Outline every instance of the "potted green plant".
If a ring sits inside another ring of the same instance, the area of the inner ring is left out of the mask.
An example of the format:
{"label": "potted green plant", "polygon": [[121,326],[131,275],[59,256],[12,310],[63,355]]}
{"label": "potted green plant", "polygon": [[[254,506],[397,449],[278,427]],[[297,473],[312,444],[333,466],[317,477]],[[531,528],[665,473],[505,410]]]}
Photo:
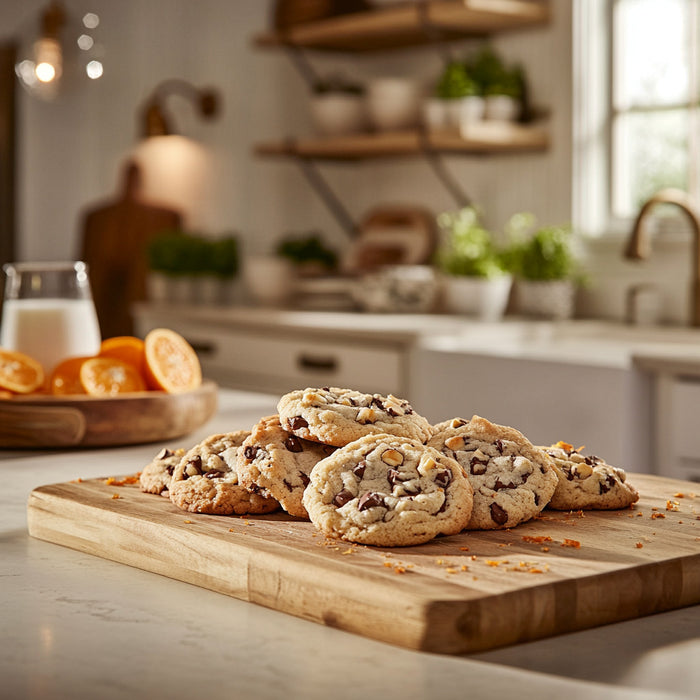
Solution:
{"label": "potted green plant", "polygon": [[314,276],[332,273],[336,269],[338,262],[338,256],[336,252],[326,245],[319,233],[315,232],[297,234],[290,234],[278,242],[276,249],[276,254],[289,260],[293,265],[298,275],[303,276]]}
{"label": "potted green plant", "polygon": [[313,126],[319,135],[330,137],[360,132],[366,128],[367,122],[364,98],[365,90],[361,84],[348,80],[341,76],[337,75],[316,81],[313,85],[310,105],[310,109]]}
{"label": "potted green plant", "polygon": [[226,294],[224,288],[238,273],[238,263],[237,240],[232,236],[227,236],[217,240],[208,238],[203,235],[175,230],[166,230],[152,239],[147,248],[147,257],[149,270],[148,289],[149,298],[154,301],[175,301],[184,303],[206,301],[217,302],[225,300]]}
{"label": "potted green plant", "polygon": [[480,90],[484,97],[484,118],[489,120],[512,121],[518,120],[521,114],[525,88],[525,73],[523,67],[519,65],[511,67],[507,66],[500,55],[491,46],[485,46],[476,55],[469,64],[469,69]]}
{"label": "potted green plant", "polygon": [[445,305],[448,312],[472,314],[484,320],[498,320],[504,315],[513,281],[509,269],[509,254],[507,248],[498,245],[494,235],[481,224],[478,210],[471,205],[454,212],[444,212],[438,216],[437,221],[443,240],[436,253],[435,262],[442,275]]}
{"label": "potted green plant", "polygon": [[[576,289],[582,280],[579,263],[573,247],[573,235],[569,225],[553,225],[538,227],[534,225],[534,218],[530,215],[520,215],[524,217],[512,227],[511,236],[513,243],[513,266],[516,278],[516,306],[519,311],[527,315],[559,319],[567,319],[573,317]],[[523,230],[529,227],[529,231]]]}
{"label": "potted green plant", "polygon": [[480,120],[483,116],[484,110],[484,100],[480,93],[479,85],[470,74],[466,64],[462,61],[448,61],[436,84],[434,98],[428,100],[424,107],[424,113],[426,124],[429,128],[445,126],[461,127],[469,123]]}

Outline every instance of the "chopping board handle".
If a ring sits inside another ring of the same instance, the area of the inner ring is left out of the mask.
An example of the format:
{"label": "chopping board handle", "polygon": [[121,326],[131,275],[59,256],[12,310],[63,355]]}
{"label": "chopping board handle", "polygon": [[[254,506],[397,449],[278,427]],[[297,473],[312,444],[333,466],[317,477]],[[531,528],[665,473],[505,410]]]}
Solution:
{"label": "chopping board handle", "polygon": [[41,446],[51,444],[61,448],[80,444],[86,429],[86,418],[79,409],[70,407],[34,406],[23,406],[15,404],[10,408],[0,406],[0,443],[4,448],[13,447]]}

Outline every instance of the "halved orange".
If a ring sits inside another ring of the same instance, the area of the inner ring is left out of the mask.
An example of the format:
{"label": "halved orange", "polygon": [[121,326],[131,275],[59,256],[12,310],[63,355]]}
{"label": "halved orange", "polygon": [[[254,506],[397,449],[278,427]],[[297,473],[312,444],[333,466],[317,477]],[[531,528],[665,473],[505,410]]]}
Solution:
{"label": "halved orange", "polygon": [[79,373],[80,381],[86,393],[95,396],[110,396],[122,393],[145,391],[146,386],[142,376],[136,367],[124,361],[108,357],[96,357],[85,360],[81,365]]}
{"label": "halved orange", "polygon": [[169,393],[181,393],[193,390],[199,387],[202,381],[201,366],[197,354],[185,338],[173,330],[162,328],[150,330],[144,339],[145,351],[145,376],[147,384],[151,389],[165,391]]}
{"label": "halved orange", "polygon": [[56,395],[85,394],[86,391],[81,382],[80,377],[80,370],[84,362],[92,358],[88,357],[80,356],[78,357],[70,357],[58,363],[52,372],[49,381],[49,393]]}
{"label": "halved orange", "polygon": [[145,362],[144,341],[136,336],[116,336],[102,340],[98,356],[101,357],[109,357],[121,360],[127,362],[135,367],[142,373]]}
{"label": "halved orange", "polygon": [[14,393],[27,394],[39,389],[43,384],[45,376],[42,365],[32,357],[21,352],[0,348],[0,388]]}

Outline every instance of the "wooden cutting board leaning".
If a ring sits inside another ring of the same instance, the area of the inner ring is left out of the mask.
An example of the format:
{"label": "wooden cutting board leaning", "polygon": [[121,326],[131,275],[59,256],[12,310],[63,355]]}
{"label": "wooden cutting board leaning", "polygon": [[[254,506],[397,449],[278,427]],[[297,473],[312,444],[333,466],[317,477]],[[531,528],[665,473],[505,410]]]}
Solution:
{"label": "wooden cutting board leaning", "polygon": [[632,508],[616,511],[543,512],[540,517],[510,530],[465,532],[408,548],[368,547],[325,538],[308,522],[282,514],[238,517],[188,514],[163,497],[142,493],[134,479],[109,478],[48,485],[33,490],[28,503],[28,531],[34,537],[156,573],[309,620],[404,647],[446,654],[461,654],[505,646],[700,603],[700,495],[697,484],[648,475],[630,474],[628,479],[639,489],[640,501]]}

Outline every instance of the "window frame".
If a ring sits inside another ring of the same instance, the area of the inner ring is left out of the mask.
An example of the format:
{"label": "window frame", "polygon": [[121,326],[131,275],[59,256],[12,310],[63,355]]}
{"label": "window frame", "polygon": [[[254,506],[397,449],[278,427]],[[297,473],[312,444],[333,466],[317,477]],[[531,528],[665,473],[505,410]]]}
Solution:
{"label": "window frame", "polygon": [[[616,119],[623,113],[640,112],[646,113],[670,109],[670,106],[634,105],[626,109],[617,109],[614,101],[613,66],[613,25],[615,9],[621,0],[574,0],[572,15],[573,75],[573,109],[572,184],[573,220],[577,230],[590,237],[599,238],[603,236],[622,237],[629,233],[633,218],[615,216],[613,206],[613,131]],[[689,190],[692,196],[700,198],[700,82],[698,62],[700,58],[698,21],[693,24],[693,53],[691,57],[691,82],[693,91],[687,101],[673,106],[690,110],[690,157]],[[696,21],[700,13],[700,0],[691,0]]]}

